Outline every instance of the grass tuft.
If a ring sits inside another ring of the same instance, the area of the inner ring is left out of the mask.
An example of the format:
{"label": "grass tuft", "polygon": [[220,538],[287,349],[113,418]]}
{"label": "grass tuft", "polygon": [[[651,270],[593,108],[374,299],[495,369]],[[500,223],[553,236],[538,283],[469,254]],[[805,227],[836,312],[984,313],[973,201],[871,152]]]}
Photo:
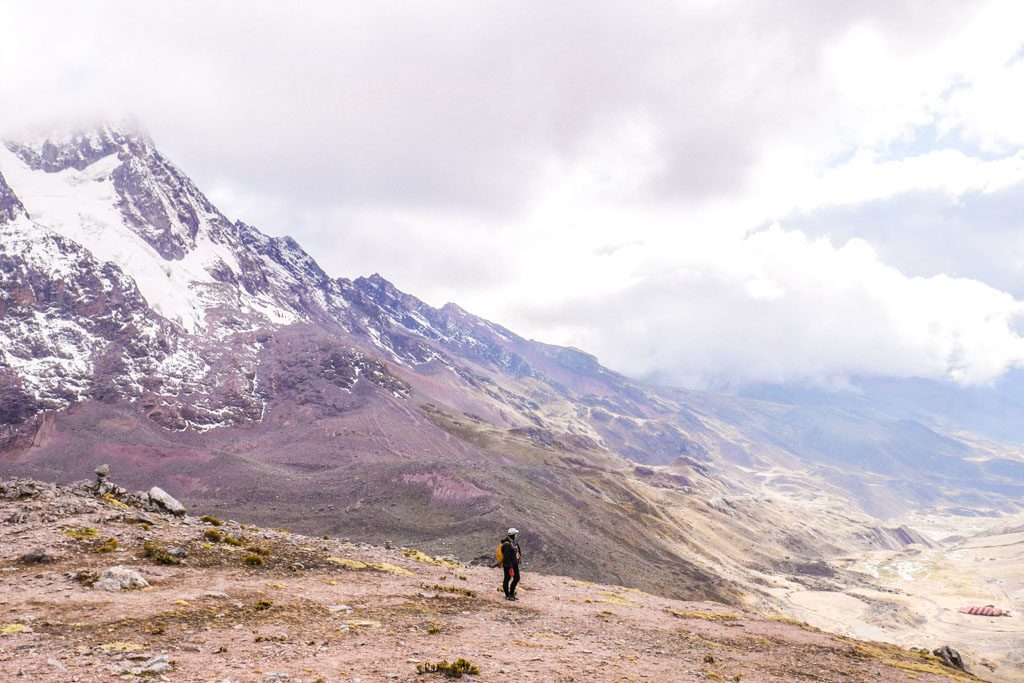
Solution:
{"label": "grass tuft", "polygon": [[104,502],[117,509],[126,510],[132,509],[131,507],[115,497],[114,495],[108,492],[102,495],[101,498]]}
{"label": "grass tuft", "polygon": [[403,555],[420,563],[451,568],[461,568],[458,563],[431,556],[412,548],[403,549]]}
{"label": "grass tuft", "polygon": [[69,537],[79,540],[83,540],[95,538],[98,536],[98,532],[95,528],[80,526],[78,527],[71,527],[64,529],[62,533]]}
{"label": "grass tuft", "polygon": [[110,537],[93,548],[93,552],[100,553],[110,553],[116,551],[118,548],[118,542],[116,538]]}
{"label": "grass tuft", "polygon": [[455,586],[446,586],[438,584],[420,584],[420,588],[427,590],[464,596],[465,597],[476,597],[476,593],[472,590]]}
{"label": "grass tuft", "polygon": [[256,567],[264,565],[264,559],[260,555],[254,554],[248,554],[242,558],[242,562],[248,566]]}
{"label": "grass tuft", "polygon": [[169,566],[182,564],[180,558],[171,555],[160,545],[151,541],[145,541],[143,544],[143,556],[152,560],[157,564]]}
{"label": "grass tuft", "polygon": [[450,663],[445,659],[435,663],[423,663],[416,665],[417,674],[440,674],[448,678],[461,678],[465,675],[479,675],[480,671],[477,667],[464,658],[460,658],[454,662]]}
{"label": "grass tuft", "polygon": [[667,612],[679,618],[690,619],[700,619],[710,621],[734,621],[742,619],[742,615],[734,613],[717,613],[698,611],[683,611],[672,608],[666,608]]}

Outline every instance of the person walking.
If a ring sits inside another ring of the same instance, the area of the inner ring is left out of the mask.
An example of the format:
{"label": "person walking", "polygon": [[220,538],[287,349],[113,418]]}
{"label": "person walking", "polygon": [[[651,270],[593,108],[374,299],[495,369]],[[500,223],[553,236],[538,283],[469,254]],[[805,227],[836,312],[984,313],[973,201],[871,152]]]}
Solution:
{"label": "person walking", "polygon": [[507,534],[501,541],[499,552],[503,569],[503,589],[506,600],[514,601],[518,599],[515,594],[516,588],[520,580],[520,572],[521,550],[517,541],[518,529],[513,527],[508,530]]}

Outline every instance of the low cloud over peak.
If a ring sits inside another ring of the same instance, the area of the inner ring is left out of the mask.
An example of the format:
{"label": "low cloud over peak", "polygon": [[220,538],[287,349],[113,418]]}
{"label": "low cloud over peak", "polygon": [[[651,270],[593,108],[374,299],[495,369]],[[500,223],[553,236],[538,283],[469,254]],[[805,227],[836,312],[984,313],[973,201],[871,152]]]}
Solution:
{"label": "low cloud over peak", "polygon": [[622,371],[679,383],[809,380],[826,383],[854,374],[942,377],[963,383],[986,383],[1023,360],[1019,326],[1024,230],[1015,207],[1024,199],[1024,71],[1021,6],[1015,2],[851,3],[839,6],[799,0],[751,4],[694,1],[666,3],[390,3],[383,5],[247,3],[20,3],[0,0],[6,31],[0,50],[0,129],[132,114],[226,212],[273,233],[293,235],[333,273],[352,276],[377,270],[433,304],[450,300],[538,339],[581,346]]}

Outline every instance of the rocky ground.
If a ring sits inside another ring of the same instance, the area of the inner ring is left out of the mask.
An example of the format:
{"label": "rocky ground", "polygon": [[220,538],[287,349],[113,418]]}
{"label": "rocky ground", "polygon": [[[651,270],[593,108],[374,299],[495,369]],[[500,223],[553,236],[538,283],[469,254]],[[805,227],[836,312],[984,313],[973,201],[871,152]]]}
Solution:
{"label": "rocky ground", "polygon": [[790,619],[747,613],[719,604],[668,600],[634,590],[530,573],[528,563],[518,602],[506,602],[498,589],[498,570],[431,557],[408,548],[375,547],[334,538],[313,538],[226,521],[171,513],[172,504],[154,497],[86,483],[63,487],[24,481],[0,482],[0,648],[0,680],[89,681],[148,679],[174,681],[420,681],[444,679],[445,674],[417,672],[441,661],[467,660],[468,680],[577,681],[910,681],[978,680],[927,653],[830,634]]}

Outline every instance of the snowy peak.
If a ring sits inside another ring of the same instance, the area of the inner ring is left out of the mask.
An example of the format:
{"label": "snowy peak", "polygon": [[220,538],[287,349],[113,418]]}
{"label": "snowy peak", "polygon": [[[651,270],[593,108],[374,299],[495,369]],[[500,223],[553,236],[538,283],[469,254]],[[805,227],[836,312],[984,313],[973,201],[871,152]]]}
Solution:
{"label": "snowy peak", "polygon": [[3,216],[27,213],[35,224],[85,248],[99,261],[114,264],[135,282],[150,308],[191,333],[212,331],[210,313],[217,310],[219,318],[231,317],[235,324],[283,324],[297,318],[287,300],[273,295],[260,282],[268,280],[262,260],[246,247],[244,227],[234,225],[216,209],[190,179],[156,149],[149,137],[134,127],[100,126],[89,129],[9,138],[0,149],[0,172],[4,173]]}
{"label": "snowy peak", "polygon": [[100,159],[130,147],[138,148],[153,147],[147,135],[133,126],[128,125],[120,126],[106,124],[90,128],[52,130],[42,135],[20,135],[11,137],[5,141],[6,146],[15,153],[32,169],[54,173],[72,168],[81,171]]}
{"label": "snowy peak", "polygon": [[75,172],[84,173],[93,180],[110,183],[114,192],[115,203],[126,224],[166,259],[181,259],[196,246],[200,231],[204,226],[214,230],[228,222],[186,176],[157,151],[148,135],[135,127],[103,125],[94,128],[52,132],[41,136],[16,136],[5,141],[5,145],[29,170],[72,177]]}

